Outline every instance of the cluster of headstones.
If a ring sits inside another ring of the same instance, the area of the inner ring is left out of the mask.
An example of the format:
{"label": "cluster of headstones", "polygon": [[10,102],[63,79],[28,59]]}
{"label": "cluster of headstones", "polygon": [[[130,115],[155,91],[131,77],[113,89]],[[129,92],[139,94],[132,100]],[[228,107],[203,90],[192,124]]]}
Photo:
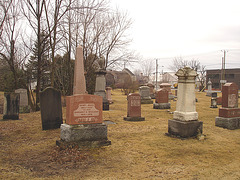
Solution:
{"label": "cluster of headstones", "polygon": [[[63,125],[61,99],[61,93],[53,88],[48,88],[40,93],[40,101],[42,124],[42,129],[46,130],[50,129],[61,128],[60,140],[58,140],[56,144],[64,148],[70,146],[76,145],[80,147],[84,146],[102,146],[111,144],[107,137],[107,125],[103,123],[102,112],[104,110],[109,110],[109,102],[112,102],[111,95],[111,90],[109,87],[105,92],[105,70],[100,68],[97,74],[96,90],[95,95],[87,94],[84,74],[83,57],[82,47],[78,47],[75,62],[73,96],[66,96],[66,121]],[[197,75],[196,71],[187,67],[179,69],[176,74],[178,77],[178,89],[176,109],[173,115],[173,119],[168,121],[168,134],[171,135],[183,137],[191,137],[203,132],[202,131],[203,122],[198,121],[198,113],[196,112],[195,81]],[[222,105],[223,107],[219,109],[219,117],[216,118],[216,126],[225,127],[230,129],[239,128],[240,122],[240,110],[238,107],[238,87],[233,83],[226,83],[223,89]],[[143,86],[139,88],[139,93],[128,94],[128,106],[127,115],[124,119],[128,121],[142,121],[146,119],[141,116],[141,104],[153,103],[150,96],[151,92],[147,86]],[[19,94],[10,94],[5,96],[6,102],[3,119],[18,119],[19,100],[21,102]],[[165,89],[163,85],[162,88],[156,92],[156,100],[152,107],[156,109],[170,109],[170,103],[168,102],[171,91],[168,86]]]}

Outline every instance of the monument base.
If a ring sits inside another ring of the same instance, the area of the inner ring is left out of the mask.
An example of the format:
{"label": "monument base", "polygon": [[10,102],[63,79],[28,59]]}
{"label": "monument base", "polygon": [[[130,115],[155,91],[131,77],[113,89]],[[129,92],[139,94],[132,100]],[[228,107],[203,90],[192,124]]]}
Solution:
{"label": "monument base", "polygon": [[236,118],[240,117],[240,108],[219,108],[219,117],[230,118],[231,118],[238,117]]}
{"label": "monument base", "polygon": [[150,99],[141,99],[141,104],[153,104],[153,101]]}
{"label": "monument base", "polygon": [[124,117],[124,120],[127,121],[145,121],[145,118],[143,117]]}
{"label": "monument base", "polygon": [[3,120],[19,120],[19,115],[3,115]]}
{"label": "monument base", "polygon": [[172,120],[168,120],[168,131],[169,135],[179,136],[183,138],[191,137],[195,137],[196,136],[200,133],[202,134],[203,122],[195,120],[196,121],[186,121]]}
{"label": "monument base", "polygon": [[227,118],[223,117],[216,117],[215,122],[215,126],[216,126],[232,130],[236,129],[240,129],[240,117]]}
{"label": "monument base", "polygon": [[211,97],[212,96],[212,92],[207,92],[206,95],[207,96]]}
{"label": "monument base", "polygon": [[19,109],[19,113],[30,113],[30,106],[26,105],[28,106],[20,106]]}
{"label": "monument base", "polygon": [[173,100],[175,97],[175,95],[171,94],[169,94],[168,98],[169,100]]}
{"label": "monument base", "polygon": [[43,121],[45,122],[42,121],[42,130],[45,130],[56,129],[60,128],[62,123],[63,123],[62,119],[58,119],[54,120]]}
{"label": "monument base", "polygon": [[169,103],[154,103],[153,106],[154,109],[170,109],[171,108],[171,104]]}
{"label": "monument base", "polygon": [[90,124],[74,125],[62,124],[61,127],[61,137],[60,135],[61,140],[57,141],[57,145],[61,147],[76,145],[80,148],[105,146],[112,144],[110,143],[112,142],[107,139],[107,125],[102,123],[103,124]]}
{"label": "monument base", "polygon": [[156,99],[155,94],[150,94],[151,99]]}

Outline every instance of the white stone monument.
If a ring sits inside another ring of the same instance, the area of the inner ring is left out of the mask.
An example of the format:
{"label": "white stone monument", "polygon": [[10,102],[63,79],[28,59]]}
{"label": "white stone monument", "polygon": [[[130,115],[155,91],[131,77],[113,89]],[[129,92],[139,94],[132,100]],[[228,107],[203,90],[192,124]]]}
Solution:
{"label": "white stone monument", "polygon": [[206,96],[212,96],[212,83],[209,77],[209,80],[207,84],[208,88]]}
{"label": "white stone monument", "polygon": [[176,110],[173,115],[173,120],[169,120],[168,123],[168,132],[169,134],[178,136],[183,137],[187,137],[196,136],[199,132],[202,133],[202,122],[198,121],[198,114],[196,111],[195,89],[195,81],[197,74],[197,72],[192,69],[188,67],[184,67],[184,68],[178,70],[176,74],[177,77],[178,75],[178,88],[177,101]]}

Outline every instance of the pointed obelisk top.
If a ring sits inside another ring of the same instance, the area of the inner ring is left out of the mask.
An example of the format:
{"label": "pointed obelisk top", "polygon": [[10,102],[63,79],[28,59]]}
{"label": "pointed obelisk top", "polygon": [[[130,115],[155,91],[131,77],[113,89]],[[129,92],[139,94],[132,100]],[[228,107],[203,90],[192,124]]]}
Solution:
{"label": "pointed obelisk top", "polygon": [[74,80],[73,91],[73,95],[80,94],[86,94],[86,85],[84,71],[84,67],[83,54],[83,50],[82,46],[78,46],[76,50],[75,66],[74,71]]}

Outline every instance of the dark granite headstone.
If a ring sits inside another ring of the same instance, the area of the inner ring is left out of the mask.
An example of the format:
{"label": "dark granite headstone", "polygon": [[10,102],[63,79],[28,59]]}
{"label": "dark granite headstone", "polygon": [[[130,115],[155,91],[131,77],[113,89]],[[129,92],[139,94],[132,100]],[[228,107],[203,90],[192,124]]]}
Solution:
{"label": "dark granite headstone", "polygon": [[18,93],[4,93],[4,106],[3,119],[7,119],[18,120],[19,118],[19,108],[20,98],[20,94]]}
{"label": "dark granite headstone", "polygon": [[61,93],[55,89],[50,87],[49,87],[40,93],[40,104],[41,110],[42,128],[44,130],[55,129],[60,128],[61,124],[63,123],[62,116],[61,96]]}
{"label": "dark granite headstone", "polygon": [[211,97],[217,97],[217,92],[213,92],[211,95]]}

